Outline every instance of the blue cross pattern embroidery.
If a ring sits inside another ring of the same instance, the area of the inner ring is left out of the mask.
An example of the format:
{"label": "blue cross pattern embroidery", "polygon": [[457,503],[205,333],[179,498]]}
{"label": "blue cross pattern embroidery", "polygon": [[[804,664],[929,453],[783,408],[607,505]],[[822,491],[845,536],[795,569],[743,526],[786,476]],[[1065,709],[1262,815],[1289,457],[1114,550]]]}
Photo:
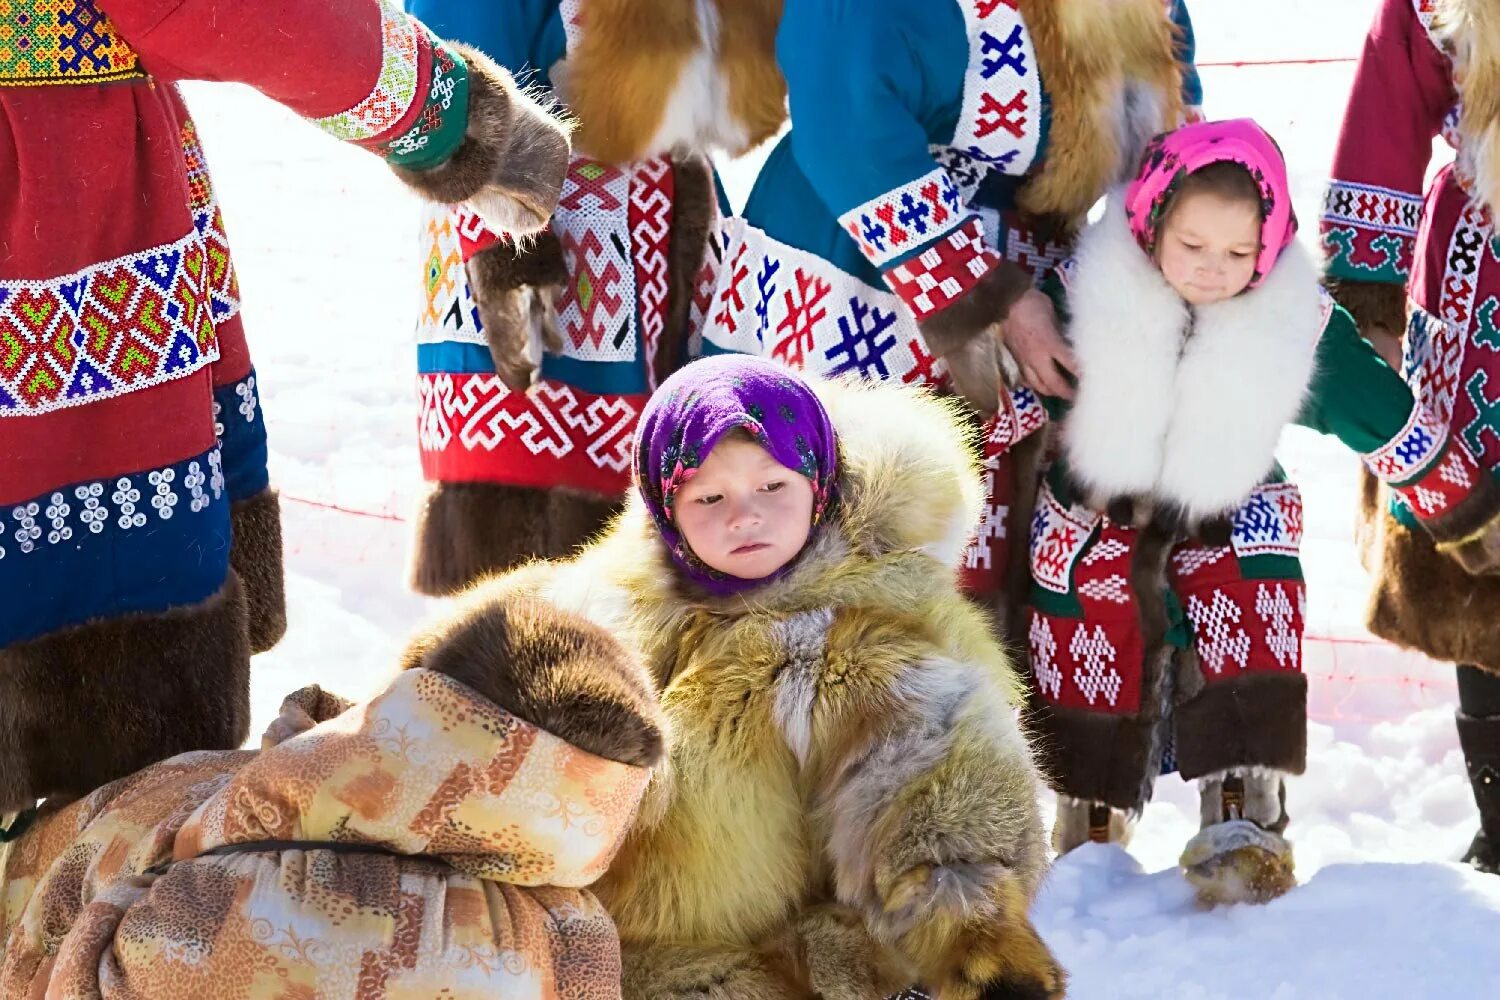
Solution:
{"label": "blue cross pattern embroidery", "polygon": [[1236,513],[1233,531],[1234,537],[1248,545],[1256,545],[1283,540],[1282,520],[1276,508],[1265,495],[1259,493],[1252,496],[1248,502]]}
{"label": "blue cross pattern embroidery", "polygon": [[861,234],[864,240],[878,252],[883,253],[886,248],[887,229],[869,214],[861,214]]}
{"label": "blue cross pattern embroidery", "polygon": [[867,378],[877,376],[882,379],[891,378],[886,362],[886,355],[897,343],[897,337],[886,332],[897,323],[898,315],[867,304],[856,297],[849,297],[851,315],[841,316],[837,322],[842,340],[825,351],[826,359],[838,362],[827,374],[832,377],[857,369],[860,375]]}
{"label": "blue cross pattern embroidery", "polygon": [[999,156],[988,153],[979,147],[971,145],[966,151],[971,157],[998,167],[1007,168],[1011,167],[1020,153],[1020,149],[1013,149]]}
{"label": "blue cross pattern embroidery", "polygon": [[1015,25],[1009,35],[1003,42],[988,31],[981,31],[982,51],[982,76],[986,79],[993,79],[1000,70],[1006,68],[1013,70],[1016,75],[1024,77],[1027,71],[1022,29],[1020,25]]}
{"label": "blue cross pattern embroidery", "polygon": [[[898,220],[914,229],[919,235],[926,235],[928,231],[928,223],[932,210],[930,206],[921,202],[911,193],[903,193],[901,200],[902,208],[897,216]],[[951,180],[946,186],[951,188]]]}
{"label": "blue cross pattern embroidery", "polygon": [[775,278],[782,266],[780,261],[767,256],[762,261],[756,280],[758,294],[755,309],[758,322],[757,329],[757,340],[764,346],[766,334],[769,330],[769,308],[777,289]]}

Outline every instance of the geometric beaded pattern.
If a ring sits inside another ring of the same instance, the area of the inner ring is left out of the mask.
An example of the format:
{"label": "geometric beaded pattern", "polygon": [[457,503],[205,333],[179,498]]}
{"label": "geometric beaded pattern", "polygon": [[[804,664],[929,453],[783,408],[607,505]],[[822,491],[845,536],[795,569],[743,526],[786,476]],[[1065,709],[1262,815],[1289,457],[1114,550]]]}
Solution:
{"label": "geometric beaded pattern", "polygon": [[877,268],[882,268],[891,262],[949,233],[965,221],[964,204],[958,188],[947,171],[938,167],[927,174],[851,210],[839,216],[839,223],[857,243],[865,257]]}
{"label": "geometric beaded pattern", "polygon": [[542,378],[522,394],[510,390],[495,374],[423,373],[419,375],[419,444],[428,481],[512,480],[522,485],[571,486],[603,493],[620,493],[627,487],[632,439],[645,396],[591,395],[563,382]]}
{"label": "geometric beaded pattern", "polygon": [[1036,159],[1041,137],[1042,82],[1030,34],[1014,0],[958,0],[966,22],[970,52],[965,77],[963,102],[952,145],[973,160],[1011,176],[1025,175]]}
{"label": "geometric beaded pattern", "polygon": [[50,280],[0,281],[0,417],[41,414],[135,391],[189,375],[218,358],[218,344],[211,310],[210,267],[203,237],[196,230],[172,243],[111,260]]}
{"label": "geometric beaded pattern", "polygon": [[1370,471],[1385,482],[1393,486],[1399,486],[1415,478],[1432,463],[1447,441],[1448,429],[1436,414],[1419,403],[1415,403],[1405,426],[1386,444],[1362,457]]}
{"label": "geometric beaded pattern", "polygon": [[569,165],[553,227],[562,244],[570,278],[557,297],[556,309],[563,336],[563,354],[580,360],[598,362],[629,362],[638,358],[638,328],[636,274],[631,252],[630,205],[634,178],[629,166],[623,168],[575,156]]}
{"label": "geometric beaded pattern", "polygon": [[918,255],[887,271],[885,277],[892,289],[907,305],[920,322],[962,298],[1001,262],[999,256],[986,245],[980,221],[972,215],[964,225]]}
{"label": "geometric beaded pattern", "polygon": [[1429,520],[1447,513],[1473,492],[1482,475],[1479,465],[1461,439],[1453,438],[1448,440],[1440,461],[1435,462],[1420,478],[1392,488],[1394,493],[1419,519]]}
{"label": "geometric beaded pattern", "polygon": [[1422,198],[1409,193],[1367,184],[1336,181],[1331,183],[1325,193],[1322,221],[1334,223],[1354,223],[1364,228],[1415,238],[1422,207]]}
{"label": "geometric beaded pattern", "polygon": [[1303,533],[1303,505],[1300,491],[1295,484],[1287,482],[1261,484],[1234,513],[1231,535],[1231,545],[1236,555],[1242,558],[1266,555],[1294,557],[1299,555]]}
{"label": "geometric beaded pattern", "polygon": [[190,205],[197,230],[204,243],[209,269],[209,289],[213,305],[214,323],[223,323],[240,312],[240,293],[223,218],[208,170],[200,139],[194,123],[190,120],[183,123],[182,139],[189,184]]}
{"label": "geometric beaded pattern", "polygon": [[780,242],[740,218],[724,223],[727,244],[704,335],[704,349],[709,353],[742,353],[773,358],[799,370],[825,377],[848,373],[918,385],[939,386],[946,377],[946,368],[927,350],[914,318],[898,297],[887,289],[873,287],[816,255]]}
{"label": "geometric beaded pattern", "polygon": [[416,339],[419,344],[450,341],[483,345],[486,340],[466,272],[461,227],[476,219],[472,214],[455,207],[428,204],[421,207],[422,253],[422,307],[418,317]]}
{"label": "geometric beaded pattern", "polygon": [[74,84],[86,84],[145,77],[135,54],[93,0],[0,0],[0,86]]}
{"label": "geometric beaded pattern", "polygon": [[1080,505],[1065,509],[1059,502],[1048,484],[1044,482],[1038,496],[1028,539],[1032,579],[1037,585],[1055,593],[1066,595],[1073,590],[1074,566],[1084,551],[1101,519],[1099,515]]}
{"label": "geometric beaded pattern", "polygon": [[421,28],[390,0],[378,0],[381,19],[382,49],[382,65],[372,91],[358,104],[346,111],[314,120],[313,124],[341,140],[358,142],[372,139],[390,130],[406,116],[416,98],[418,90],[419,37]]}
{"label": "geometric beaded pattern", "polygon": [[224,497],[226,484],[219,450],[215,448],[193,459],[138,473],[63,487],[26,502],[0,507],[0,559],[32,556],[54,547],[74,548],[94,536],[123,532],[150,531],[153,524],[199,513]]}

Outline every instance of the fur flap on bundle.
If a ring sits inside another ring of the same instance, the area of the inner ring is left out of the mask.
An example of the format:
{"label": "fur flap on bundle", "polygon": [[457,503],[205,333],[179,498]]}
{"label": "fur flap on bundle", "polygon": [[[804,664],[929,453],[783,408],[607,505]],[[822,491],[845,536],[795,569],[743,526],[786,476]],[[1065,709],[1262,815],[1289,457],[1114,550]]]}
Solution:
{"label": "fur flap on bundle", "polygon": [[1119,497],[1148,497],[1197,521],[1221,516],[1240,504],[1271,470],[1280,433],[1300,412],[1313,375],[1316,346],[1326,318],[1317,271],[1309,254],[1298,243],[1288,247],[1263,285],[1223,302],[1192,309],[1179,297],[1136,243],[1119,204],[1112,204],[1103,221],[1083,234],[1076,253],[1076,275],[1070,287],[1071,335],[1080,366],[1080,388],[1062,434],[1071,471],[1097,506]]}
{"label": "fur flap on bundle", "polygon": [[1459,128],[1463,141],[1459,156],[1460,172],[1472,180],[1477,198],[1492,209],[1500,204],[1500,7],[1491,0],[1441,0],[1433,28],[1434,36],[1453,58],[1455,82],[1460,95],[1461,113]]}
{"label": "fur flap on bundle", "polygon": [[553,70],[554,83],[580,124],[576,139],[580,153],[605,162],[622,163],[679,150],[721,150],[737,156],[773,135],[785,118],[785,85],[775,61],[775,37],[783,0],[590,0],[578,45],[570,50],[565,63]]}
{"label": "fur flap on bundle", "polygon": [[482,588],[478,594],[533,593],[581,612],[634,639],[651,665],[673,733],[667,762],[657,771],[636,825],[597,891],[621,930],[626,1000],[680,1000],[711,994],[755,1000],[814,995],[879,1000],[914,982],[925,982],[936,996],[973,1000],[990,995],[1060,997],[1065,978],[1025,915],[1047,861],[1036,801],[1038,781],[1016,714],[1021,684],[981,613],[959,594],[954,574],[979,513],[979,476],[957,404],[892,385],[827,383],[816,387],[840,436],[840,500],[836,512],[787,575],[742,595],[712,598],[679,580],[642,504],[633,501],[606,536],[569,564],[531,566]]}
{"label": "fur flap on bundle", "polygon": [[1035,216],[1053,216],[1076,225],[1108,187],[1127,178],[1152,136],[1176,127],[1182,119],[1181,70],[1174,48],[1174,26],[1161,0],[1020,0],[1019,8],[1032,37],[1052,111],[1046,156],[1039,172],[1026,183],[1018,197],[1022,209]]}

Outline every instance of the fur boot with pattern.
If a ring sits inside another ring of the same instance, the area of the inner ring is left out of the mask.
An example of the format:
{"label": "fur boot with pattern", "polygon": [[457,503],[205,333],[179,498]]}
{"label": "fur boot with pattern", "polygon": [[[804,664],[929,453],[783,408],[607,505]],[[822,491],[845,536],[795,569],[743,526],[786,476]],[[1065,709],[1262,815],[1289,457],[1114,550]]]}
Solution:
{"label": "fur boot with pattern", "polygon": [[627,1000],[813,1000],[880,1000],[917,981],[937,1000],[975,1000],[993,996],[1061,997],[1066,978],[1028,919],[1028,908],[1047,864],[1038,807],[1038,777],[1017,718],[1020,682],[982,615],[957,592],[955,570],[977,514],[979,476],[954,408],[898,386],[831,383],[816,387],[840,437],[838,510],[785,575],[738,596],[708,597],[681,582],[638,496],[606,536],[569,564],[536,564],[478,588],[477,596],[498,600],[513,591],[542,595],[635,639],[653,671],[672,730],[667,763],[655,774],[639,819],[598,891],[621,931]]}

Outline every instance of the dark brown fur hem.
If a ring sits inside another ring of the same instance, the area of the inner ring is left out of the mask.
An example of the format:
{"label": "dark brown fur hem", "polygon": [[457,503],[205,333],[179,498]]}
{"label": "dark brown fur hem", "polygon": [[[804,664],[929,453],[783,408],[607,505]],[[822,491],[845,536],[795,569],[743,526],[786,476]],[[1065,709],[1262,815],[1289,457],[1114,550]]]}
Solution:
{"label": "dark brown fur hem", "polygon": [[1235,768],[1266,767],[1293,774],[1303,773],[1306,764],[1307,682],[1305,675],[1290,671],[1283,673],[1256,673],[1206,685],[1199,694],[1177,705],[1174,711],[1174,752],[1180,775],[1187,780]]}
{"label": "dark brown fur hem", "polygon": [[668,268],[668,291],[665,326],[651,362],[657,385],[661,384],[688,360],[691,306],[696,292],[697,279],[708,252],[708,245],[717,216],[716,193],[711,165],[702,156],[673,157],[673,203]]}
{"label": "dark brown fur hem", "polygon": [[930,351],[946,363],[953,389],[984,417],[992,416],[998,408],[1001,377],[998,346],[994,334],[1013,305],[1033,285],[1030,275],[1012,262],[1002,262],[981,279],[970,292],[946,308],[921,322],[919,328]]}
{"label": "dark brown fur hem", "polygon": [[618,509],[619,500],[561,489],[548,490],[478,482],[435,484],[418,514],[411,580],[415,591],[432,596],[445,596],[460,592],[485,576],[504,571],[535,558],[564,557],[601,530]]}
{"label": "dark brown fur hem", "polygon": [[443,204],[466,202],[488,189],[504,194],[531,218],[536,229],[551,217],[560,193],[570,154],[567,126],[517,87],[510,74],[477,49],[458,43],[449,43],[467,63],[469,72],[469,108],[464,140],[448,161],[428,170],[411,170],[392,165],[394,174],[425,199]]}
{"label": "dark brown fur hem", "polygon": [[402,669],[422,668],[440,672],[462,683],[505,710],[590,753],[626,764],[651,767],[662,757],[665,721],[645,668],[603,630],[584,619],[539,600],[522,597],[487,597],[481,590],[437,627],[415,637],[403,656]]}
{"label": "dark brown fur hem", "polygon": [[274,647],[286,633],[287,615],[282,527],[278,492],[269,488],[254,496],[232,504],[232,541],[230,560],[243,585],[248,613],[248,638],[252,654],[264,652]]}
{"label": "dark brown fur hem", "polygon": [[1115,808],[1130,811],[1141,810],[1150,796],[1143,792],[1146,780],[1156,778],[1150,763],[1156,721],[1137,716],[1109,715],[1044,705],[1034,693],[1030,727],[1037,764],[1050,787],[1058,793],[1089,801],[1104,802]]}
{"label": "dark brown fur hem", "polygon": [[1367,625],[1373,633],[1400,646],[1416,650],[1440,661],[1473,664],[1500,674],[1500,580],[1500,576],[1473,577],[1449,557],[1437,551],[1432,540],[1423,532],[1402,526],[1388,513],[1381,513],[1375,547],[1374,588],[1367,611]]}
{"label": "dark brown fur hem", "polygon": [[84,624],[0,651],[0,812],[51,795],[78,796],[158,761],[187,751],[234,749],[245,741],[249,724],[249,657],[245,596],[238,577],[232,572],[223,589],[201,604],[157,614],[139,614]]}
{"label": "dark brown fur hem", "polygon": [[1393,335],[1402,336],[1406,328],[1406,290],[1403,285],[1391,283],[1364,282],[1330,279],[1325,282],[1328,291],[1342,307],[1350,313],[1362,335],[1376,327],[1383,328]]}

